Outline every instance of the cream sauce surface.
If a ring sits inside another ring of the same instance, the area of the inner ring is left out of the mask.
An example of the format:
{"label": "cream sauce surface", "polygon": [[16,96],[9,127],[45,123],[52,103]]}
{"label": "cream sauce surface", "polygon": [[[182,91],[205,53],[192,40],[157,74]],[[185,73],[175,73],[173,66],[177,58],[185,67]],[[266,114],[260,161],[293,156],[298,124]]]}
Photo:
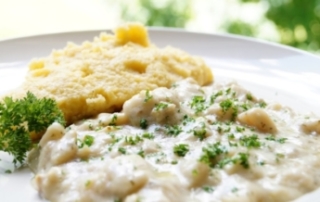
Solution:
{"label": "cream sauce surface", "polygon": [[238,85],[233,82],[201,87],[189,79],[174,84],[171,89],[161,88],[150,91],[143,91],[126,101],[121,112],[112,114],[106,113],[99,114],[97,118],[85,120],[65,128],[55,123],[49,127],[39,144],[39,158],[35,167],[36,174],[33,181],[36,188],[43,197],[51,201],[120,201],[127,202],[206,201],[210,202],[253,201],[289,201],[320,187],[320,119],[313,115],[305,115],[297,114],[289,108],[276,103],[266,103]]}

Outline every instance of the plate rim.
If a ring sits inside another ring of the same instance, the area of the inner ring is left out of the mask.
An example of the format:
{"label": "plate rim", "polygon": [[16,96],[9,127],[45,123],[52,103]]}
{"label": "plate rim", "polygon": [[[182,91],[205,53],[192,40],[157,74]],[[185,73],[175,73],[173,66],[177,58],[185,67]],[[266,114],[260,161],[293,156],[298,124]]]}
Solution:
{"label": "plate rim", "polygon": [[[154,27],[146,26],[148,32],[166,32],[171,33],[169,32],[202,36],[207,36],[219,38],[232,39],[239,40],[244,42],[248,42],[274,47],[279,49],[283,49],[291,52],[320,60],[320,56],[310,52],[283,44],[276,42],[270,41],[263,39],[252,37],[234,34],[226,33],[221,33],[213,32],[215,33],[203,32],[199,32],[182,28],[166,27]],[[53,32],[27,35],[23,36],[11,37],[0,40],[0,44],[3,42],[8,42],[21,40],[25,40],[33,38],[46,37],[62,35],[75,35],[83,33],[102,33],[100,32],[112,33],[114,30],[109,28],[107,29],[77,30],[71,31]]]}

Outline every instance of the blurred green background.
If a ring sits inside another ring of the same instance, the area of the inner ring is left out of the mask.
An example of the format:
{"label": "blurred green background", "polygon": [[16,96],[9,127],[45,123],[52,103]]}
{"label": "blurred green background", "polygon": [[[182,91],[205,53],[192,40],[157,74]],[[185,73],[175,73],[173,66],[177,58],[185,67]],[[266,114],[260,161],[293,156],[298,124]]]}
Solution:
{"label": "blurred green background", "polygon": [[0,39],[29,35],[80,30],[106,29],[111,28],[125,21],[139,21],[149,26],[174,27],[183,28],[187,30],[208,33],[229,33],[238,34],[280,43],[302,49],[316,54],[320,54],[320,0],[116,0],[12,0],[0,0]]}
{"label": "blurred green background", "polygon": [[[194,1],[190,0],[178,1],[162,1],[138,0],[137,3],[140,11],[131,12],[130,6],[123,1],[122,10],[122,17],[126,20],[135,20],[140,21],[150,26],[178,27],[185,28],[192,26],[193,21],[205,12],[208,17],[202,19],[208,27],[214,27],[216,32],[230,33],[264,39],[271,41],[277,42],[319,54],[320,42],[320,0],[242,0],[234,1],[226,0],[223,6],[216,1]],[[214,26],[215,20],[209,20],[213,15],[220,18],[219,26]],[[199,9],[197,4],[203,4],[203,10]],[[217,15],[215,12],[219,13],[222,9],[223,15]]]}

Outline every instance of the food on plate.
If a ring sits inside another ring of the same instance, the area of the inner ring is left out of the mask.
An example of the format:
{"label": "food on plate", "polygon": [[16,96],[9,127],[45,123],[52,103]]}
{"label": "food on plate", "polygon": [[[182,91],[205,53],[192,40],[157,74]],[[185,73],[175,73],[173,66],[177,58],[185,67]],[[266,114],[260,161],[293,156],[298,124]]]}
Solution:
{"label": "food on plate", "polygon": [[177,202],[192,201],[289,201],[320,187],[320,169],[319,118],[297,114],[289,108],[273,103],[267,103],[241,87],[236,82],[224,83],[215,83],[209,86],[200,86],[191,78],[176,83],[170,88],[162,87],[151,90],[144,90],[126,101],[121,112],[111,113],[100,113],[97,117],[80,121],[66,128],[55,122],[50,126],[39,143],[39,148],[32,151],[29,161],[32,168],[36,173],[33,182],[40,195],[51,201],[121,201],[126,202],[147,201],[173,201]]}
{"label": "food on plate", "polygon": [[32,148],[33,144],[31,137],[36,136],[36,134],[43,134],[46,130],[53,122],[57,122],[63,125],[66,125],[62,111],[58,107],[55,101],[49,98],[45,98],[37,99],[32,93],[28,92],[25,98],[13,100],[12,97],[5,97],[0,103],[0,150],[9,153],[14,157],[12,162],[16,165],[25,163],[26,153]]}
{"label": "food on plate", "polygon": [[[173,201],[177,202],[192,201],[258,201],[263,202],[291,201],[320,187],[320,118],[313,115],[299,115],[289,108],[276,103],[267,103],[240,86],[236,82],[212,83],[213,77],[211,70],[203,60],[171,47],[161,49],[151,44],[145,27],[139,24],[127,24],[116,29],[114,35],[103,33],[92,42],[85,42],[81,45],[70,44],[62,50],[53,51],[50,56],[31,62],[26,80],[20,88],[13,91],[0,104],[0,149],[14,155],[14,163],[23,162],[26,150],[32,149],[28,154],[28,165],[35,174],[32,183],[42,198],[52,201],[121,201],[126,202]],[[36,146],[31,144],[40,138]]]}
{"label": "food on plate", "polygon": [[192,77],[201,85],[212,83],[213,77],[210,69],[201,58],[189,55],[181,50],[172,47],[158,48],[149,41],[148,33],[145,27],[140,24],[132,23],[116,28],[114,35],[103,33],[91,42],[85,42],[80,45],[70,43],[63,49],[54,51],[47,57],[33,60],[30,64],[26,79],[20,88],[13,91],[12,96],[16,98],[21,98],[29,91],[39,98],[45,97],[55,99],[59,107],[63,112],[67,123],[70,124],[81,119],[90,117],[102,112],[111,112],[121,109],[123,103],[137,93],[146,89],[152,90],[158,87],[169,87],[175,82],[184,78]]}

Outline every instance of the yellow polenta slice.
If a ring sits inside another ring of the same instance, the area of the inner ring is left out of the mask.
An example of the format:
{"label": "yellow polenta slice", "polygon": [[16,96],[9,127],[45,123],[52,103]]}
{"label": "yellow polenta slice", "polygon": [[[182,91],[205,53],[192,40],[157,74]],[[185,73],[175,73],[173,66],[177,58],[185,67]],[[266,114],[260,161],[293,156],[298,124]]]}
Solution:
{"label": "yellow polenta slice", "polygon": [[161,49],[153,45],[149,42],[148,33],[145,27],[140,24],[126,24],[115,29],[114,35],[103,33],[91,42],[85,42],[80,45],[70,43],[63,49],[59,50],[55,50],[47,57],[33,60],[30,64],[26,79],[20,89],[16,90],[12,96],[19,97],[30,91],[38,97],[45,97],[54,98],[63,112],[68,124],[78,120],[96,115],[102,112],[109,112],[120,109],[125,101],[141,91],[147,89],[151,90],[160,87],[170,87],[173,83],[187,77],[193,77],[201,86],[212,82],[213,76],[211,70],[200,57],[195,57],[175,48],[169,47]]}

